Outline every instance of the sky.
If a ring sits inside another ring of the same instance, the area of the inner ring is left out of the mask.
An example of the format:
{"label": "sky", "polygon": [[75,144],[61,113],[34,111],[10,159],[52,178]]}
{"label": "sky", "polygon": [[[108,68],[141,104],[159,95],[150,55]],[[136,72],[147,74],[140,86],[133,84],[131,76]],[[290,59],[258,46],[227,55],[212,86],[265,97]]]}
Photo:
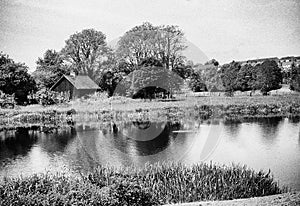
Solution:
{"label": "sky", "polygon": [[0,0],[0,50],[7,54],[17,62],[24,62],[31,70],[35,70],[37,57],[42,57],[47,49],[61,50],[69,36],[84,29],[93,28],[102,32],[106,35],[108,42],[120,37],[131,28],[144,22],[150,22],[155,25],[177,25],[185,32],[185,37],[203,51],[209,59],[215,58],[221,63],[258,58],[293,55],[300,56],[300,0],[294,0],[215,0],[209,1],[203,0],[91,0],[87,1],[71,0]]}

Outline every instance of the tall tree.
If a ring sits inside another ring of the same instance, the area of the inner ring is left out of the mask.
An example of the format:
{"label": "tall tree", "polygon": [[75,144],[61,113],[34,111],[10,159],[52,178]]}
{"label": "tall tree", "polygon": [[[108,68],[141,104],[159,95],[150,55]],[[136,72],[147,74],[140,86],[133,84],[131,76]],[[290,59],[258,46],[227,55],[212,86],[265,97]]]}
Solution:
{"label": "tall tree", "polygon": [[159,61],[163,64],[165,68],[170,69],[174,68],[177,65],[182,62],[184,58],[181,53],[186,47],[184,40],[184,35],[182,31],[176,26],[170,25],[164,26],[154,26],[147,22],[143,24],[135,27],[130,30],[124,34],[121,38],[118,43],[117,51],[116,51],[119,58],[126,61],[128,63],[133,67],[140,64],[143,59],[149,58],[153,58]]}
{"label": "tall tree", "polygon": [[16,63],[5,54],[4,55],[1,51],[0,56],[0,90],[7,94],[15,94],[15,96],[17,103],[21,104],[27,101],[27,95],[32,91],[36,90],[36,85],[34,80],[28,72],[27,68],[24,64],[18,63]]}
{"label": "tall tree", "polygon": [[300,65],[299,65],[296,67],[293,63],[290,73],[290,86],[291,90],[293,90],[300,91]]}
{"label": "tall tree", "polygon": [[237,86],[237,80],[238,74],[241,68],[240,64],[238,62],[234,62],[234,61],[229,64],[226,64],[221,67],[221,77],[223,85],[225,89],[225,91],[228,96],[232,96],[234,91],[238,89]]}
{"label": "tall tree", "polygon": [[98,66],[109,58],[107,55],[110,50],[107,46],[106,40],[106,36],[102,32],[91,29],[86,29],[72,35],[67,39],[65,43],[65,47],[62,49],[62,53],[67,61],[71,64],[73,70],[78,73],[85,74],[92,78],[92,79],[96,79],[96,76],[99,75],[99,69],[101,68]]}
{"label": "tall tree", "polygon": [[281,88],[282,76],[281,70],[278,66],[278,65],[275,61],[265,60],[261,65],[257,65],[255,69],[256,71],[256,77],[255,88],[260,90],[263,95],[267,95],[267,94],[269,91]]}
{"label": "tall tree", "polygon": [[218,65],[219,65],[217,61],[213,59],[203,65],[196,65],[195,70],[196,72],[200,72],[202,80],[206,85],[209,91],[221,91],[225,90],[223,85],[221,77],[222,75],[221,70],[218,69]]}
{"label": "tall tree", "polygon": [[44,87],[49,88],[64,74],[68,74],[70,70],[68,66],[64,64],[63,58],[61,54],[53,50],[48,49],[44,54],[43,58],[38,58],[37,63],[36,61],[37,67],[33,74],[39,88],[43,88]]}
{"label": "tall tree", "polygon": [[236,89],[242,91],[248,91],[253,90],[255,79],[254,69],[252,65],[248,64],[242,66],[241,67],[237,74],[236,85]]}
{"label": "tall tree", "polygon": [[191,75],[191,77],[189,83],[189,87],[190,87],[192,91],[197,92],[208,91],[208,90],[203,80],[202,80],[200,72],[193,72]]}

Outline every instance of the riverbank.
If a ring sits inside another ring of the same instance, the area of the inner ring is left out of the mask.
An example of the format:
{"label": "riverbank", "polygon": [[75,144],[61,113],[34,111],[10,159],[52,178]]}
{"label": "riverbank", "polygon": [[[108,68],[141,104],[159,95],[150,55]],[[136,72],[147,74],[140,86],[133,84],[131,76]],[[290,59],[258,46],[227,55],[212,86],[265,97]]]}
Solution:
{"label": "riverbank", "polygon": [[28,177],[15,179],[5,178],[0,184],[0,205],[33,205],[39,203],[46,205],[71,205],[75,204],[90,205],[157,205],[184,202],[190,202],[207,200],[227,200],[241,198],[247,198],[279,194],[287,190],[283,188],[280,188],[273,178],[270,172],[265,172],[261,171],[257,172],[244,166],[234,165],[227,166],[210,163],[205,163],[189,166],[177,163],[158,163],[153,165],[147,164],[144,168],[140,169],[134,167],[122,168],[99,167],[91,172],[82,174],[75,176],[67,176],[63,174],[39,174]]}
{"label": "riverbank", "polygon": [[212,118],[223,118],[230,121],[239,121],[245,117],[286,116],[300,116],[300,96],[296,94],[288,94],[290,95],[256,96],[251,97],[247,96],[228,97],[218,96],[189,97],[182,99],[168,100],[151,100],[132,99],[121,97],[117,97],[102,99],[95,99],[79,100],[73,101],[67,104],[50,106],[44,107],[40,105],[33,105],[17,107],[16,109],[0,109],[0,130],[13,129],[20,126],[29,127],[43,126],[45,128],[54,128],[71,123],[78,122],[110,122],[143,120],[152,121],[175,121],[187,118],[197,120],[206,120]]}
{"label": "riverbank", "polygon": [[26,113],[30,112],[32,113],[37,112],[56,111],[60,113],[69,111],[73,109],[77,112],[85,112],[108,111],[135,111],[139,109],[146,110],[153,110],[162,109],[170,107],[183,108],[191,108],[195,106],[207,105],[214,106],[220,106],[220,105],[225,107],[231,105],[256,105],[260,104],[269,105],[300,105],[300,94],[286,94],[284,95],[258,96],[236,96],[232,97],[220,96],[209,96],[185,97],[168,100],[151,100],[133,99],[122,97],[101,98],[81,99],[76,100],[65,104],[46,106],[39,105],[19,106],[15,109],[0,109],[0,113],[8,113],[16,111]]}
{"label": "riverbank", "polygon": [[[276,195],[267,196],[263,197],[259,197],[243,199],[230,200],[222,201],[205,201],[199,202],[187,203],[171,204],[174,206],[226,206],[237,206],[244,205],[242,206],[263,205],[268,205],[277,206],[288,205],[292,205],[297,206],[295,205],[300,205],[300,192],[298,191],[296,192],[292,192]],[[170,205],[164,205],[167,206],[172,206]]]}

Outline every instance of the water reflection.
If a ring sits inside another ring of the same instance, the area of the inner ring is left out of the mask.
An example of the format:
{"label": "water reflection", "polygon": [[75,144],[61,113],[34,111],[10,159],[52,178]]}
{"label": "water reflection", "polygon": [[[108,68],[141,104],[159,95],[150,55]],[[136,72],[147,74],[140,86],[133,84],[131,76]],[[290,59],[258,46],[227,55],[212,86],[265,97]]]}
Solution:
{"label": "water reflection", "polygon": [[300,116],[290,116],[288,119],[289,122],[292,123],[296,124],[300,122]]}
{"label": "water reflection", "polygon": [[38,145],[40,145],[44,150],[50,154],[58,152],[63,152],[72,139],[74,139],[76,136],[76,131],[75,129],[71,127],[64,130],[54,132],[49,134],[41,133],[39,134]]}
{"label": "water reflection", "polygon": [[231,138],[230,137],[231,141],[235,141],[238,138],[241,125],[241,123],[239,122],[235,122],[225,121],[224,124],[224,128],[225,132],[227,132]]}
{"label": "water reflection", "polygon": [[3,141],[0,141],[0,165],[6,159],[14,159],[18,156],[26,156],[32,147],[37,141],[38,136],[37,136],[36,132],[30,131],[27,129],[21,128],[17,128],[16,131],[5,131],[0,134],[4,136]]}
{"label": "water reflection", "polygon": [[258,123],[262,132],[263,142],[264,140],[266,144],[273,144],[277,137],[278,136],[279,128],[280,125],[283,120],[283,117],[272,117],[268,118],[257,118],[257,120],[256,120]]}
{"label": "water reflection", "polygon": [[218,119],[211,119],[200,122],[190,119],[183,119],[176,122],[154,122],[144,121],[122,122],[113,122],[106,124],[99,122],[72,123],[69,128],[50,133],[42,133],[38,131],[19,129],[13,132],[2,132],[0,143],[0,176],[8,175],[17,176],[22,173],[31,174],[37,171],[64,171],[68,168],[74,171],[81,170],[88,171],[95,166],[109,164],[113,166],[127,166],[133,164],[141,166],[147,162],[168,161],[182,161],[189,164],[201,162],[201,152],[205,141],[213,136],[221,139],[209,157],[211,161],[227,164],[233,162],[247,165],[256,169],[270,169],[281,182],[287,184],[296,189],[300,189],[300,154],[300,133],[299,129],[300,123],[299,118],[291,118],[273,117],[271,118],[249,118],[242,121],[225,121]]}

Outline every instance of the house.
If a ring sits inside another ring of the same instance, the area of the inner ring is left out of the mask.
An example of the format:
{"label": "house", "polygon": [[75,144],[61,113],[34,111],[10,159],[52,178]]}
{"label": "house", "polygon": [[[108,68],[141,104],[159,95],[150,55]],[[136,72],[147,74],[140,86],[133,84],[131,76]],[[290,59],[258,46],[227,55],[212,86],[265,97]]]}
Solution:
{"label": "house", "polygon": [[99,90],[100,89],[99,87],[89,76],[85,75],[76,75],[78,76],[72,75],[63,75],[50,89],[50,90],[58,92],[64,93],[68,95],[69,99],[73,99],[82,97],[86,95],[92,94]]}
{"label": "house", "polygon": [[271,61],[275,61],[278,65],[279,59],[276,57],[272,57],[268,58],[265,58],[255,59],[243,61],[239,61],[239,63],[243,66],[247,64],[254,66],[258,64],[262,64],[263,62],[267,60]]}
{"label": "house", "polygon": [[283,70],[284,71],[289,71],[292,67],[292,65],[297,66],[299,66],[300,64],[300,57],[288,56],[289,57],[284,57],[280,59],[279,65]]}

